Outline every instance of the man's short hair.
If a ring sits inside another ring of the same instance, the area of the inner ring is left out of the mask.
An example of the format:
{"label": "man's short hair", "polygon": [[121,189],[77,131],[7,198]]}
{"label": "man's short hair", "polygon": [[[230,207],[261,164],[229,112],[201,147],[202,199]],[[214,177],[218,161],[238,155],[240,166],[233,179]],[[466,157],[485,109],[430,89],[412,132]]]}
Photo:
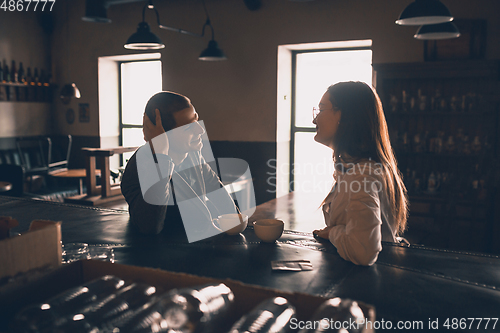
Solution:
{"label": "man's short hair", "polygon": [[190,100],[186,97],[182,95],[172,92],[166,91],[161,92],[157,93],[150,98],[146,106],[145,111],[146,114],[156,126],[155,118],[156,120],[155,109],[159,109],[162,121],[162,125],[165,131],[168,131],[176,127],[176,123],[174,118],[173,113],[180,111],[189,107],[190,105]]}

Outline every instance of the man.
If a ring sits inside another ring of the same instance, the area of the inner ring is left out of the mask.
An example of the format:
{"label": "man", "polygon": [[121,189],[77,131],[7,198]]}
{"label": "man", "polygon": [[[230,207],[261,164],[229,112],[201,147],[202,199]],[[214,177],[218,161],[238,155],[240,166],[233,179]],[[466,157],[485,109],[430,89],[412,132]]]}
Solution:
{"label": "man", "polygon": [[188,98],[179,94],[164,91],[156,94],[148,101],[143,119],[143,133],[146,144],[137,150],[128,162],[121,183],[121,190],[129,206],[130,223],[146,234],[159,234],[164,228],[167,233],[185,237],[186,233],[190,242],[210,237],[221,232],[212,225],[212,220],[223,214],[237,212],[237,208],[214,171],[205,161],[201,154],[203,144],[202,137],[205,132],[204,128],[198,121],[198,114]]}

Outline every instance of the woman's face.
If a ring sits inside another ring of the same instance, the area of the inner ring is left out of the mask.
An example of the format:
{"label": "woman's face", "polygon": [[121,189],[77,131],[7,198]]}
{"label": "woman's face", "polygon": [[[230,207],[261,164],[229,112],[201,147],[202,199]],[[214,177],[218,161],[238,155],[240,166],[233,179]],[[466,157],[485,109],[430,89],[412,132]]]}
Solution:
{"label": "woman's face", "polygon": [[341,117],[341,112],[338,108],[334,108],[330,100],[330,95],[327,91],[321,99],[319,105],[318,105],[320,112],[317,116],[313,121],[316,126],[316,134],[314,140],[331,148],[334,149],[333,140],[337,131]]}

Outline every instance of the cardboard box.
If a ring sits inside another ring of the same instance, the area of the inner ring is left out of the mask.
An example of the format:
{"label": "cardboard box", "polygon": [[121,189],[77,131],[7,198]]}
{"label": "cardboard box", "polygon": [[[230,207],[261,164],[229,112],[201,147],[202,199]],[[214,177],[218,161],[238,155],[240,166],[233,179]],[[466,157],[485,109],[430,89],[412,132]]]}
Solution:
{"label": "cardboard box", "polygon": [[19,236],[4,239],[0,241],[0,282],[19,273],[24,273],[36,269],[47,267],[55,268],[61,264],[62,255],[61,244],[61,222],[56,222],[44,220],[34,220],[31,224],[28,232],[24,233]]}
{"label": "cardboard box", "polygon": [[[309,320],[315,311],[326,299],[306,294],[285,292],[246,284],[229,279],[221,280],[203,277],[182,273],[177,273],[148,268],[137,267],[92,260],[84,260],[65,265],[51,271],[29,283],[20,283],[0,288],[0,323],[6,324],[0,326],[0,332],[6,331],[8,322],[20,308],[29,304],[43,301],[62,291],[107,274],[119,277],[127,281],[142,282],[155,286],[160,294],[174,288],[189,287],[211,283],[224,283],[232,290],[235,296],[235,303],[228,317],[227,326],[221,332],[225,331],[243,315],[250,311],[263,300],[273,297],[280,296],[285,298],[296,307],[298,320]],[[360,306],[369,320],[373,322],[375,318],[375,309],[368,305],[360,303]]]}

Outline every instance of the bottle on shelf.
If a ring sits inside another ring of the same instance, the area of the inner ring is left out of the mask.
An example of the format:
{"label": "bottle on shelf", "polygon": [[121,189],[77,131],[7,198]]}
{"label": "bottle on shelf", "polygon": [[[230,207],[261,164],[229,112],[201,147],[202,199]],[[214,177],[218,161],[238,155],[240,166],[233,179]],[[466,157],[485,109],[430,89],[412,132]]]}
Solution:
{"label": "bottle on shelf", "polygon": [[[19,62],[18,77],[18,83],[25,85],[26,83],[26,78],[24,69],[23,64],[22,62]],[[16,87],[17,94],[19,102],[20,101],[26,101],[27,99],[27,94],[26,87]]]}
{"label": "bottle on shelf", "polygon": [[40,70],[39,87],[39,93],[40,91],[39,101],[43,101],[43,102],[47,101],[47,96],[45,83],[46,79],[44,68]]}
{"label": "bottle on shelf", "polygon": [[459,112],[460,110],[460,98],[455,95],[453,95],[450,100],[450,111],[453,112]]}
{"label": "bottle on shelf", "polygon": [[26,100],[29,101],[35,101],[35,97],[34,80],[32,74],[31,67],[28,67],[26,73],[26,84],[27,86],[25,90],[26,90]]}
{"label": "bottle on shelf", "polygon": [[23,63],[21,62],[19,63],[18,78],[18,82],[24,84],[26,83],[26,79],[24,70]]}
{"label": "bottle on shelf", "polygon": [[11,66],[11,81],[14,83],[18,83],[18,73],[16,69],[15,61],[13,60],[12,59]]}
{"label": "bottle on shelf", "polygon": [[481,144],[480,137],[477,135],[476,135],[473,140],[473,141],[471,145],[471,151],[472,153],[477,155],[478,154],[481,152]]}
{"label": "bottle on shelf", "polygon": [[441,154],[443,150],[444,138],[444,131],[438,131],[438,134],[435,143],[435,153]]}
{"label": "bottle on shelf", "polygon": [[[35,82],[35,78],[32,74],[31,69],[32,68],[28,67],[27,72],[27,78],[29,81],[29,83],[31,86],[35,86],[36,84]],[[33,74],[38,74],[36,73],[35,73]]]}
{"label": "bottle on shelf", "polygon": [[53,95],[52,78],[52,74],[50,70],[47,73],[46,80],[45,84],[44,84],[47,96],[47,102],[51,102],[52,100]]}
{"label": "bottle on shelf", "polygon": [[451,135],[449,135],[447,140],[445,144],[444,145],[445,151],[449,154],[451,154],[455,152],[456,148],[454,137]]}
{"label": "bottle on shelf", "polygon": [[33,83],[35,89],[34,90],[34,101],[41,101],[42,99],[42,95],[41,97],[42,92],[40,88],[41,88],[40,76],[39,75],[38,68],[35,67],[34,69]]}
{"label": "bottle on shelf", "polygon": [[6,60],[4,58],[4,64],[3,68],[4,76],[4,82],[6,83],[10,83],[11,81],[11,73],[7,64]]}
{"label": "bottle on shelf", "polygon": [[437,191],[439,186],[438,179],[438,178],[434,173],[433,171],[432,171],[429,176],[427,182],[427,190],[428,194],[432,194],[430,195],[436,194]]}
{"label": "bottle on shelf", "polygon": [[[7,64],[6,60],[4,58],[3,74],[4,72],[4,83],[10,83],[11,81],[11,73]],[[5,99],[6,101],[10,101],[11,99],[11,93],[10,88],[9,86],[5,86]]]}
{"label": "bottle on shelf", "polygon": [[467,112],[467,99],[466,95],[462,95],[461,102],[459,110],[462,112]]}
{"label": "bottle on shelf", "polygon": [[421,188],[421,179],[417,177],[416,170],[413,170],[412,174],[413,186],[413,193],[416,194],[420,194]]}
{"label": "bottle on shelf", "polygon": [[27,85],[31,85],[32,80],[31,67],[27,67],[25,80],[25,84]]}
{"label": "bottle on shelf", "polygon": [[434,100],[434,105],[433,110],[439,112],[445,112],[447,109],[447,103],[445,98],[441,95],[441,91],[438,89],[437,88],[435,93]]}
{"label": "bottle on shelf", "polygon": [[[17,71],[15,62],[16,61],[12,60],[11,67],[11,81],[16,84],[19,83],[18,71]],[[19,101],[23,99],[21,97],[20,95],[20,91],[19,87],[14,87],[11,92],[11,100],[15,101]]]}
{"label": "bottle on shelf", "polygon": [[34,70],[34,75],[33,79],[34,85],[39,85],[40,81],[39,72],[38,73],[38,68],[35,67]]}
{"label": "bottle on shelf", "polygon": [[398,111],[399,103],[399,102],[396,96],[391,94],[389,103],[391,112],[395,113],[396,112]]}
{"label": "bottle on shelf", "polygon": [[414,135],[413,142],[413,152],[420,153],[424,152],[424,144],[422,141],[421,135],[418,133]]}
{"label": "bottle on shelf", "polygon": [[413,96],[411,96],[410,99],[410,103],[409,110],[412,112],[416,112],[418,110],[417,99]]}
{"label": "bottle on shelf", "polygon": [[440,187],[440,191],[443,193],[447,194],[449,191],[449,180],[450,176],[449,176],[448,172],[442,172],[440,175],[440,183],[441,183]]}
{"label": "bottle on shelf", "polygon": [[408,137],[408,133],[406,132],[404,132],[402,136],[401,143],[401,151],[404,152],[409,152],[410,150],[410,143]]}
{"label": "bottle on shelf", "polygon": [[466,96],[466,111],[472,113],[478,112],[477,111],[477,94],[472,92],[468,92]]}
{"label": "bottle on shelf", "polygon": [[405,90],[402,90],[402,100],[401,105],[403,113],[404,112],[408,112],[410,108],[409,103],[408,96]]}
{"label": "bottle on shelf", "polygon": [[462,153],[466,155],[470,155],[472,153],[471,149],[471,145],[469,140],[469,136],[468,135],[464,135],[462,139]]}
{"label": "bottle on shelf", "polygon": [[428,100],[426,95],[423,95],[421,89],[418,89],[418,107],[419,111],[427,111],[428,109]]}

